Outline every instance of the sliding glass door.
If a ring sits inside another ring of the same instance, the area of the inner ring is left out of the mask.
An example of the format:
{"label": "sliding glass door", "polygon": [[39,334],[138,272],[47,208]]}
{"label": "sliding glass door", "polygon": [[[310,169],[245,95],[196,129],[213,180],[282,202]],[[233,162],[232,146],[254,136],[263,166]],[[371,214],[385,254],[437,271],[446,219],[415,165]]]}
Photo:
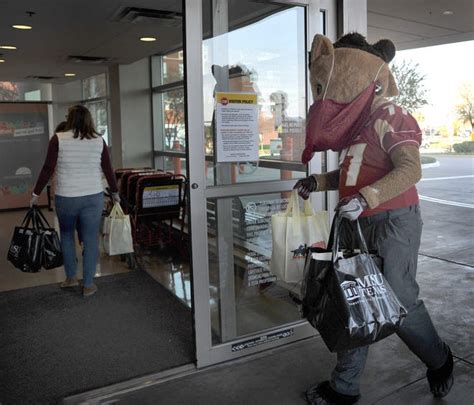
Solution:
{"label": "sliding glass door", "polygon": [[[307,52],[315,32],[323,32],[334,12],[334,8],[322,8],[319,1],[299,1],[263,2],[223,0],[186,1],[186,28],[185,69],[188,165],[190,189],[193,280],[197,355],[198,366],[204,366],[262,350],[313,335],[314,331],[301,317],[291,297],[299,288],[298,283],[285,283],[272,272],[271,256],[272,248],[271,217],[286,208],[290,192],[296,180],[307,175],[308,171],[320,171],[325,159],[318,155],[307,166],[300,163],[304,144],[306,112],[311,101],[308,91]],[[317,196],[312,204],[317,210],[325,206],[324,196]]]}

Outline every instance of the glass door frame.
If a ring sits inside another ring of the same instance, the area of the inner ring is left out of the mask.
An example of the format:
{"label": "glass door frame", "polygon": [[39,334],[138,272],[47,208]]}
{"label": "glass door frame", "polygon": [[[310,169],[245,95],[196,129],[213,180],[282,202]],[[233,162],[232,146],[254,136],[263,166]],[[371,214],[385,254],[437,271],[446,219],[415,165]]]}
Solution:
{"label": "glass door frame", "polygon": [[[212,345],[210,299],[210,291],[206,202],[208,198],[219,198],[290,191],[293,187],[296,179],[237,184],[207,187],[205,174],[205,150],[202,59],[203,30],[202,21],[202,0],[184,0],[185,21],[184,33],[186,126],[188,158],[189,200],[190,220],[192,279],[196,356],[198,368],[266,350],[316,335],[316,330],[307,322],[302,320],[267,330],[217,345]],[[323,8],[326,12],[324,25],[332,28],[329,33],[330,37],[335,37],[336,17],[335,0],[280,0],[273,3],[306,7],[306,48],[310,49],[313,36],[323,30],[320,13]],[[325,193],[318,193],[311,196],[314,209],[325,209],[328,203]],[[317,154],[308,165],[308,172],[321,172],[322,154]],[[240,350],[235,350],[238,345],[248,341],[262,343]],[[326,156],[326,170],[334,165],[334,157]],[[307,100],[311,100],[311,90],[307,76]],[[276,336],[280,338],[271,339]]]}

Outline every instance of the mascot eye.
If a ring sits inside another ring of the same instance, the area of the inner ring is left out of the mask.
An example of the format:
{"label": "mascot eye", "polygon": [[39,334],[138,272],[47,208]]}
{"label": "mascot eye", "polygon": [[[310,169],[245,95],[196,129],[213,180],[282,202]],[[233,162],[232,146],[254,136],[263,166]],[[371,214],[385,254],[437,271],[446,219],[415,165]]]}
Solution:
{"label": "mascot eye", "polygon": [[322,92],[323,88],[321,84],[317,84],[316,87],[317,96],[318,94],[319,96]]}

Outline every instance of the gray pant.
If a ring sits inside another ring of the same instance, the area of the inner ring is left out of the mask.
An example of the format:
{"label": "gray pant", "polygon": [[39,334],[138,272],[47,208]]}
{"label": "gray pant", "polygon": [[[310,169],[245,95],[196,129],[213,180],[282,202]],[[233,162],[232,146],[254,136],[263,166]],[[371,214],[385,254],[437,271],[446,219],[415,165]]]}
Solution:
{"label": "gray pant", "polygon": [[[389,284],[407,310],[408,315],[396,333],[416,356],[429,368],[436,369],[442,366],[446,360],[448,354],[447,347],[440,339],[422,300],[418,299],[419,287],[416,281],[417,262],[422,228],[422,223],[419,206],[415,205],[390,211],[359,219],[369,250],[377,251],[384,261],[383,273]],[[365,365],[368,352],[368,346],[364,347],[337,353],[337,365],[332,373],[331,385],[337,392],[348,395],[359,395],[359,381]],[[358,246],[354,239],[355,222],[344,220],[341,231],[341,239],[343,246],[348,247]]]}

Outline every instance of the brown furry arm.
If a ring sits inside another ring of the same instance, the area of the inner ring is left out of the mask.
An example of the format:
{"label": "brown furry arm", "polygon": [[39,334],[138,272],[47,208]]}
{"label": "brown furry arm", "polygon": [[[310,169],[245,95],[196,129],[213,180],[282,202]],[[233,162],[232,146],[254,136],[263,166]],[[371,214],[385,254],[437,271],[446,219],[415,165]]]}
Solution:
{"label": "brown furry arm", "polygon": [[402,193],[418,182],[421,178],[421,162],[418,147],[410,145],[401,146],[393,151],[390,156],[394,167],[387,175],[374,183],[361,189],[360,192],[363,196],[371,209],[372,209]]}
{"label": "brown furry arm", "polygon": [[316,191],[322,191],[337,190],[339,186],[339,169],[333,171],[320,174],[313,174],[312,176],[316,179],[317,187]]}

